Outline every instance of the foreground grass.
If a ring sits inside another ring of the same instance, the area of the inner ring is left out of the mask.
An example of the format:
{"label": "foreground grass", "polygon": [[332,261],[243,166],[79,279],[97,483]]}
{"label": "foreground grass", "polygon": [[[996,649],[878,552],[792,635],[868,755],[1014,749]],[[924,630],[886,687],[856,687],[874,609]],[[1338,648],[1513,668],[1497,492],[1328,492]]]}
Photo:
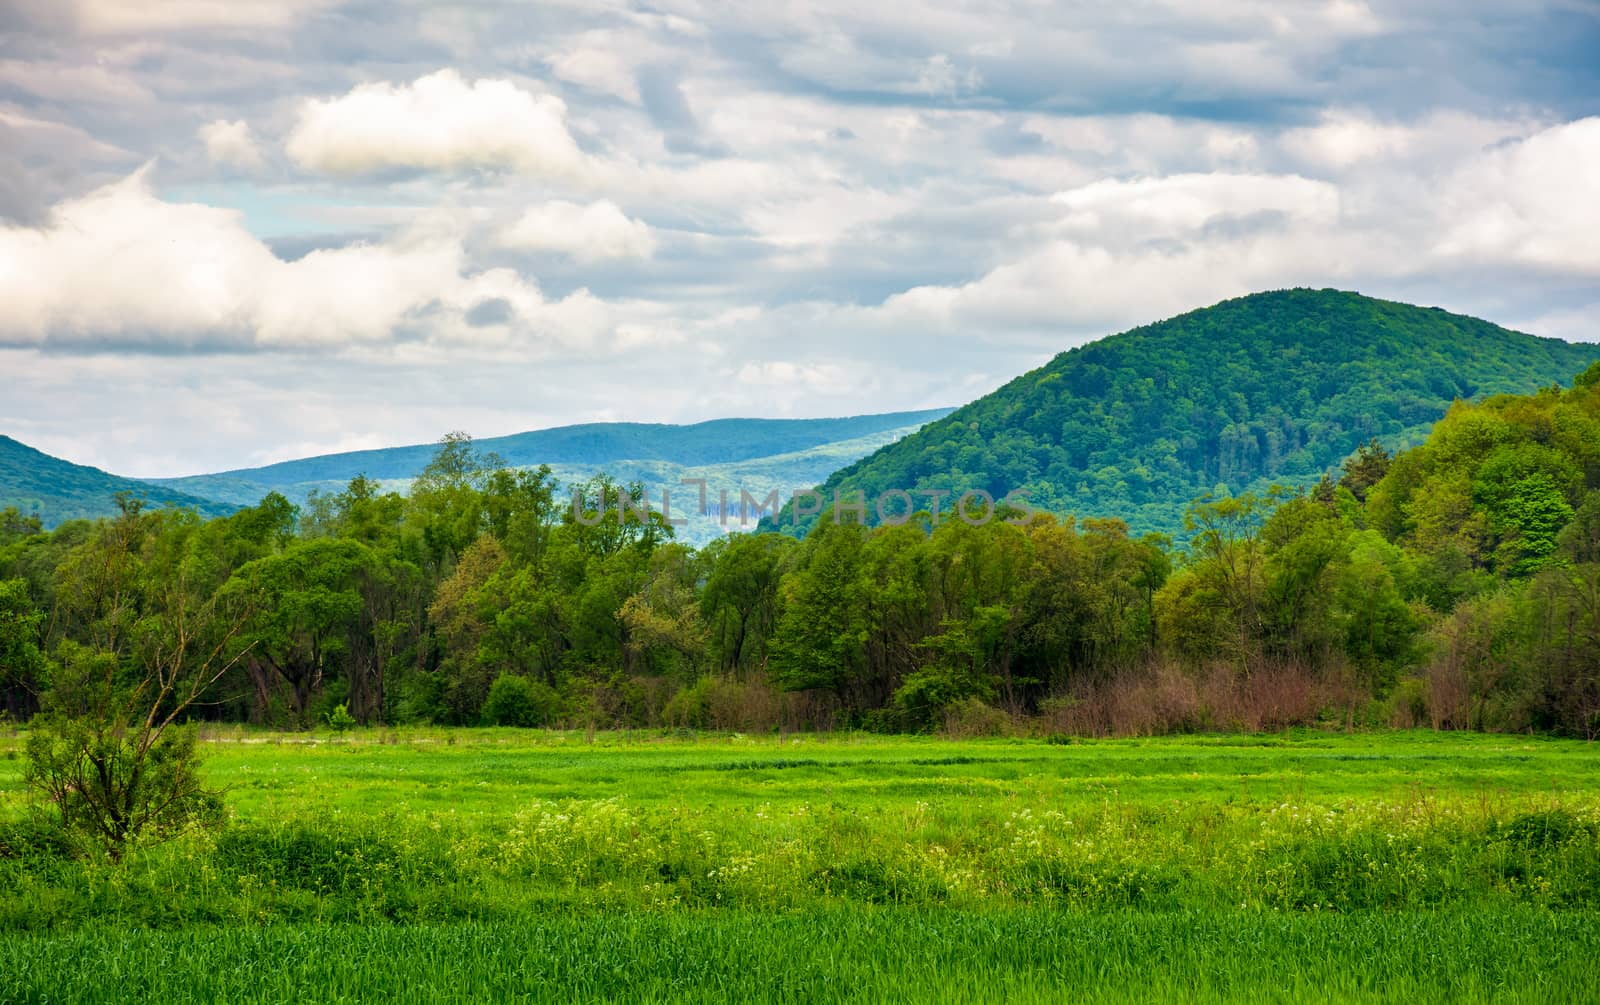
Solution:
{"label": "foreground grass", "polygon": [[163,844],[134,848],[121,860],[70,855],[31,821],[22,797],[18,737],[0,737],[0,1000],[678,1000],[1058,1000],[1062,997],[1293,1000],[1312,998],[1587,1000],[1600,982],[1600,745],[1513,737],[1404,733],[1165,738],[1084,743],[845,736],[799,738],[426,730],[317,736],[224,730],[209,738],[207,775],[224,788],[232,819],[218,834],[194,830]]}
{"label": "foreground grass", "polygon": [[409,1002],[702,1001],[720,1002],[1176,1000],[1321,1001],[1333,1000],[1589,1002],[1600,983],[1600,925],[1596,916],[1540,912],[1325,915],[1194,912],[1171,914],[974,913],[854,910],[780,917],[724,912],[523,919],[436,927],[332,926],[85,932],[67,936],[0,940],[0,1000],[11,1002],[267,1002],[356,1000]]}
{"label": "foreground grass", "polygon": [[[357,730],[347,735],[262,732],[233,727],[206,731],[206,775],[227,790],[229,807],[241,818],[401,809],[420,816],[495,814],[526,800],[620,798],[634,805],[755,804],[793,805],[822,802],[877,808],[948,797],[989,805],[995,800],[1050,801],[1057,809],[1109,800],[1150,804],[1171,800],[1212,803],[1387,798],[1416,794],[1461,797],[1600,796],[1600,744],[1532,737],[1416,731],[1349,735],[1305,730],[1279,735],[1170,737],[1052,744],[1030,739],[954,740],[862,734],[777,736],[710,735],[681,738],[655,732],[583,734],[532,730],[450,729]],[[0,816],[21,812],[22,738],[0,734]]]}
{"label": "foreground grass", "polygon": [[122,861],[67,857],[24,823],[16,759],[3,759],[0,847],[0,931],[63,929],[108,923],[171,927],[189,924],[488,921],[563,908],[645,912],[719,907],[792,913],[863,904],[995,910],[1043,907],[1083,910],[1331,910],[1537,907],[1600,910],[1600,745],[1514,738],[1401,734],[1176,739],[1075,744],[864,737],[679,739],[610,735],[595,743],[562,734],[427,731],[407,736],[375,733],[324,743],[301,736],[237,734],[213,740],[208,771],[226,789],[234,820],[219,834],[194,831],[165,844],[133,849]]}

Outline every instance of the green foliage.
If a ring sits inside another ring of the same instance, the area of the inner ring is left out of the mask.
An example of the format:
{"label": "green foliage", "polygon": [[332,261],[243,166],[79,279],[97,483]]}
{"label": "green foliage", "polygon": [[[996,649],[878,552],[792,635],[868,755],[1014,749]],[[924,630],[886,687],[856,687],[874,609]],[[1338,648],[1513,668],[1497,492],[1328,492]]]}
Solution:
{"label": "green foliage", "polygon": [[337,732],[345,732],[358,724],[358,720],[349,713],[347,704],[343,702],[336,703],[332,710],[324,715],[324,720],[327,726]]}
{"label": "green foliage", "polygon": [[560,698],[547,684],[508,674],[501,674],[491,685],[483,707],[483,719],[487,725],[526,727],[546,726],[552,724],[560,715]]}
{"label": "green foliage", "polygon": [[947,708],[973,700],[984,701],[994,698],[994,676],[987,672],[997,635],[1004,632],[1008,611],[990,606],[977,611],[972,621],[947,622],[942,631],[925,639],[922,644],[930,656],[921,668],[907,675],[894,694],[895,703],[910,722],[925,726],[941,722]]}
{"label": "green foliage", "polygon": [[23,579],[0,580],[0,703],[0,710],[13,719],[21,719],[37,709],[39,696],[48,682],[49,664],[40,648],[44,615],[33,603]]}
{"label": "green foliage", "polygon": [[119,518],[99,525],[66,553],[57,571],[56,623],[73,627],[78,638],[62,636],[54,649],[59,661],[43,699],[45,713],[30,722],[24,783],[55,808],[63,829],[117,857],[136,837],[169,837],[191,821],[214,825],[221,807],[217,795],[200,781],[194,731],[181,725],[190,710],[236,664],[232,646],[248,609],[229,615],[218,611],[216,557],[206,544],[207,528],[190,514],[146,513],[138,500],[121,497]]}
{"label": "green foliage", "polygon": [[865,666],[863,647],[867,636],[860,591],[861,550],[867,533],[857,525],[820,522],[799,553],[795,570],[783,583],[783,611],[776,629],[771,662],[774,675],[781,685],[792,690],[828,689],[845,698],[861,680]]}
{"label": "green foliage", "polygon": [[233,609],[251,612],[237,641],[237,649],[258,679],[272,675],[288,686],[292,714],[299,723],[309,724],[313,697],[334,660],[347,653],[349,628],[357,623],[363,605],[358,581],[371,557],[366,546],[351,540],[314,539],[295,543],[281,552],[244,564],[233,575],[220,595]]}
{"label": "green foliage", "polygon": [[712,656],[724,671],[748,671],[757,663],[776,628],[779,607],[778,593],[785,566],[795,545],[790,537],[770,534],[735,535],[715,542],[703,552],[711,568],[700,601],[700,613],[711,629]]}
{"label": "green foliage", "polygon": [[41,533],[43,529],[42,520],[36,515],[24,515],[14,506],[6,506],[0,513],[0,547],[14,543],[24,538]]}
{"label": "green foliage", "polygon": [[1380,441],[1375,438],[1359,448],[1356,453],[1346,459],[1342,467],[1338,486],[1348,491],[1359,502],[1365,500],[1367,492],[1384,477],[1393,458]]}

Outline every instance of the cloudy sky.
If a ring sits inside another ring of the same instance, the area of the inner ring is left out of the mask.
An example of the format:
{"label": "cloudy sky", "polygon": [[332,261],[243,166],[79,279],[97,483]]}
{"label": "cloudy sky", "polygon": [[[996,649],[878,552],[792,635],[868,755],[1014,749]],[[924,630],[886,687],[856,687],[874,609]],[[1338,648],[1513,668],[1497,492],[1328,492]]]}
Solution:
{"label": "cloudy sky", "polygon": [[1600,2],[1125,0],[1116,4],[776,2],[342,2],[338,0],[0,0],[0,431],[70,459],[134,475],[179,475],[337,450],[431,440],[457,427],[480,437],[591,419],[688,421],[728,415],[819,416],[963,403],[1073,344],[1233,295],[1289,285],[1334,286],[1471,313],[1539,334],[1600,341]]}

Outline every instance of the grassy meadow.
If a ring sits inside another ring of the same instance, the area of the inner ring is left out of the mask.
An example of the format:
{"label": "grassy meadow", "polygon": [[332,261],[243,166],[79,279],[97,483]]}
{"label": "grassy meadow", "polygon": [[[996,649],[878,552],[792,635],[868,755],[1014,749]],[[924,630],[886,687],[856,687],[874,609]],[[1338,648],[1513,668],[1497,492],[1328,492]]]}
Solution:
{"label": "grassy meadow", "polygon": [[404,1000],[1047,1000],[1061,997],[1298,1000],[1318,994],[1342,998],[1587,1000],[1600,983],[1600,745],[1541,738],[1410,732],[1349,735],[1318,732],[1053,743],[1035,739],[956,740],[858,735],[764,737],[440,729],[285,735],[230,727],[208,733],[206,774],[225,791],[229,825],[133,849],[119,861],[68,856],[33,819],[22,789],[21,738],[0,736],[0,1001],[389,999]]}

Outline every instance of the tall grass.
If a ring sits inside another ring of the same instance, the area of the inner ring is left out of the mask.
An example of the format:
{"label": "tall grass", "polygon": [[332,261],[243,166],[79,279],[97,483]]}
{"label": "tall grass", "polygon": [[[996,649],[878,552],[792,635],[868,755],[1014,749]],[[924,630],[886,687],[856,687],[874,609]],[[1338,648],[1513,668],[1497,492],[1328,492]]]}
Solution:
{"label": "tall grass", "polygon": [[1286,915],[1219,911],[1093,915],[1052,912],[967,913],[864,909],[776,917],[750,912],[545,916],[431,927],[325,925],[162,932],[98,929],[61,937],[0,940],[0,999],[9,1002],[286,1002],[290,1001],[497,1002],[641,1001],[772,1002],[1207,1001],[1586,1002],[1600,985],[1600,917],[1537,912]]}
{"label": "tall grass", "polygon": [[209,778],[225,787],[232,818],[220,832],[195,828],[166,843],[131,848],[120,860],[75,854],[27,808],[17,761],[0,757],[0,1002],[60,1000],[682,1000],[1058,1000],[1069,997],[1288,1000],[1327,998],[1584,1000],[1600,974],[1600,748],[1579,742],[1436,734],[1205,736],[1060,744],[1014,739],[961,741],[859,736],[772,738],[489,731],[360,732],[336,738],[235,731],[212,737]]}
{"label": "tall grass", "polygon": [[1214,907],[1296,911],[1535,907],[1600,911],[1600,794],[1595,793],[1594,751],[1577,742],[1520,749],[1466,742],[1310,737],[1104,743],[1063,747],[1037,742],[642,743],[599,749],[561,745],[495,747],[504,734],[486,734],[470,745],[331,744],[232,754],[234,819],[220,833],[195,829],[168,843],[133,849],[119,861],[72,856],[25,816],[0,823],[0,931],[67,929],[110,921],[151,926],[376,921],[426,922],[509,917],[561,904],[575,910],[673,911],[736,907],[771,912],[810,911],[852,904],[972,909],[1195,910]]}

